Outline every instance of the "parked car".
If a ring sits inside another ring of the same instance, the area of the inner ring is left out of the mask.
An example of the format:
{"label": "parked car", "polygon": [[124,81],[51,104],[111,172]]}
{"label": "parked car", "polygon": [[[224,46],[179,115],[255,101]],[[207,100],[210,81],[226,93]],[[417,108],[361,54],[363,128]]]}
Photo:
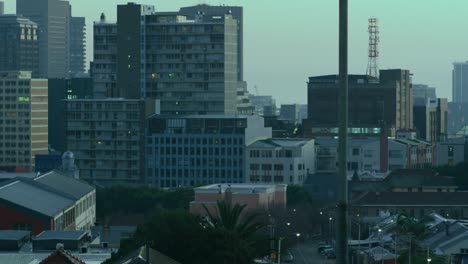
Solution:
{"label": "parked car", "polygon": [[318,253],[322,253],[323,251],[328,249],[332,249],[332,246],[330,245],[322,245],[324,246],[319,246],[318,249]]}
{"label": "parked car", "polygon": [[323,250],[320,254],[324,256],[327,256],[328,253],[335,250],[333,249],[335,248],[329,247],[331,248],[327,248]]}

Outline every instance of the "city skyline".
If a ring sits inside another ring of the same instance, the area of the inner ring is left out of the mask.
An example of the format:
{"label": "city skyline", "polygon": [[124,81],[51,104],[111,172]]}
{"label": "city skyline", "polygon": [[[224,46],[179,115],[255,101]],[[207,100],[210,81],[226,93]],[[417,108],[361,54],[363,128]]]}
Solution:
{"label": "city skyline", "polygon": [[[306,103],[307,77],[337,73],[337,9],[338,3],[333,1],[310,1],[278,2],[273,5],[266,6],[266,1],[249,2],[241,0],[219,1],[202,1],[198,0],[168,1],[141,0],[137,3],[155,5],[157,11],[176,11],[181,7],[205,3],[213,5],[239,5],[244,7],[245,31],[244,47],[245,79],[248,83],[250,92],[254,94],[256,84],[261,95],[273,95],[280,104],[289,103]],[[464,51],[468,44],[468,37],[463,37],[456,32],[462,32],[468,28],[468,22],[458,20],[468,7],[468,2],[454,1],[448,4],[432,0],[407,2],[402,0],[388,1],[376,3],[368,0],[350,5],[350,73],[361,74],[365,73],[367,65],[367,18],[378,17],[381,37],[379,65],[381,69],[397,68],[410,69],[414,74],[412,83],[423,83],[437,88],[438,97],[446,97],[451,100],[453,62],[468,60],[468,52]],[[73,8],[73,16],[85,16],[87,27],[87,64],[92,57],[92,23],[99,20],[99,16],[103,11],[109,20],[116,20],[116,5],[128,2],[120,0],[105,1],[105,3],[96,3],[90,0],[69,0]],[[16,9],[14,1],[5,1],[5,13],[14,13]],[[422,2],[428,8],[419,8]],[[280,66],[274,61],[281,61]],[[295,38],[301,41],[290,41]]]}

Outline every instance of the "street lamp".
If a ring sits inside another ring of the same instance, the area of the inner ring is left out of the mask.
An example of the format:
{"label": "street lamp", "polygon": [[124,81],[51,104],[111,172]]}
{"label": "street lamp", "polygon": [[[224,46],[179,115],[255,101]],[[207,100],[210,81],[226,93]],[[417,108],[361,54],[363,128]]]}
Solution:
{"label": "street lamp", "polygon": [[332,230],[332,222],[333,218],[331,217],[329,217],[329,230],[330,242],[332,239],[332,235],[333,237]]}
{"label": "street lamp", "polygon": [[285,238],[280,237],[278,240],[278,257],[277,255],[278,262],[276,263],[281,264],[281,241]]}
{"label": "street lamp", "polygon": [[292,224],[289,222],[287,222],[286,225],[289,226]]}

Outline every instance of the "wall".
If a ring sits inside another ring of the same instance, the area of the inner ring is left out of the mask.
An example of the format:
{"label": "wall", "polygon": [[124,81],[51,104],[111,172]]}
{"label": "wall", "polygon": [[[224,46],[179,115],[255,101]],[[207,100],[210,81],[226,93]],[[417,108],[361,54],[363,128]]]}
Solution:
{"label": "wall", "polygon": [[34,236],[46,230],[50,230],[50,223],[45,216],[41,217],[35,216],[29,213],[22,212],[13,208],[8,207],[4,204],[0,204],[0,230],[11,230],[15,229],[16,224],[32,224],[32,232]]}

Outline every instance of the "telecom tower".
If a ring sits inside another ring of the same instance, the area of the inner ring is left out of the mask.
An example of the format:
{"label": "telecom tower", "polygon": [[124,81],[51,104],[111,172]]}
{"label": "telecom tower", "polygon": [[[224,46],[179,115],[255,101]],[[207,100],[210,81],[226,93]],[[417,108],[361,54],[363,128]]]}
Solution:
{"label": "telecom tower", "polygon": [[377,61],[379,54],[378,45],[380,38],[379,40],[379,35],[378,22],[377,18],[369,18],[368,22],[369,22],[368,28],[369,36],[368,64],[366,74],[371,77],[378,78],[379,76],[378,62]]}

